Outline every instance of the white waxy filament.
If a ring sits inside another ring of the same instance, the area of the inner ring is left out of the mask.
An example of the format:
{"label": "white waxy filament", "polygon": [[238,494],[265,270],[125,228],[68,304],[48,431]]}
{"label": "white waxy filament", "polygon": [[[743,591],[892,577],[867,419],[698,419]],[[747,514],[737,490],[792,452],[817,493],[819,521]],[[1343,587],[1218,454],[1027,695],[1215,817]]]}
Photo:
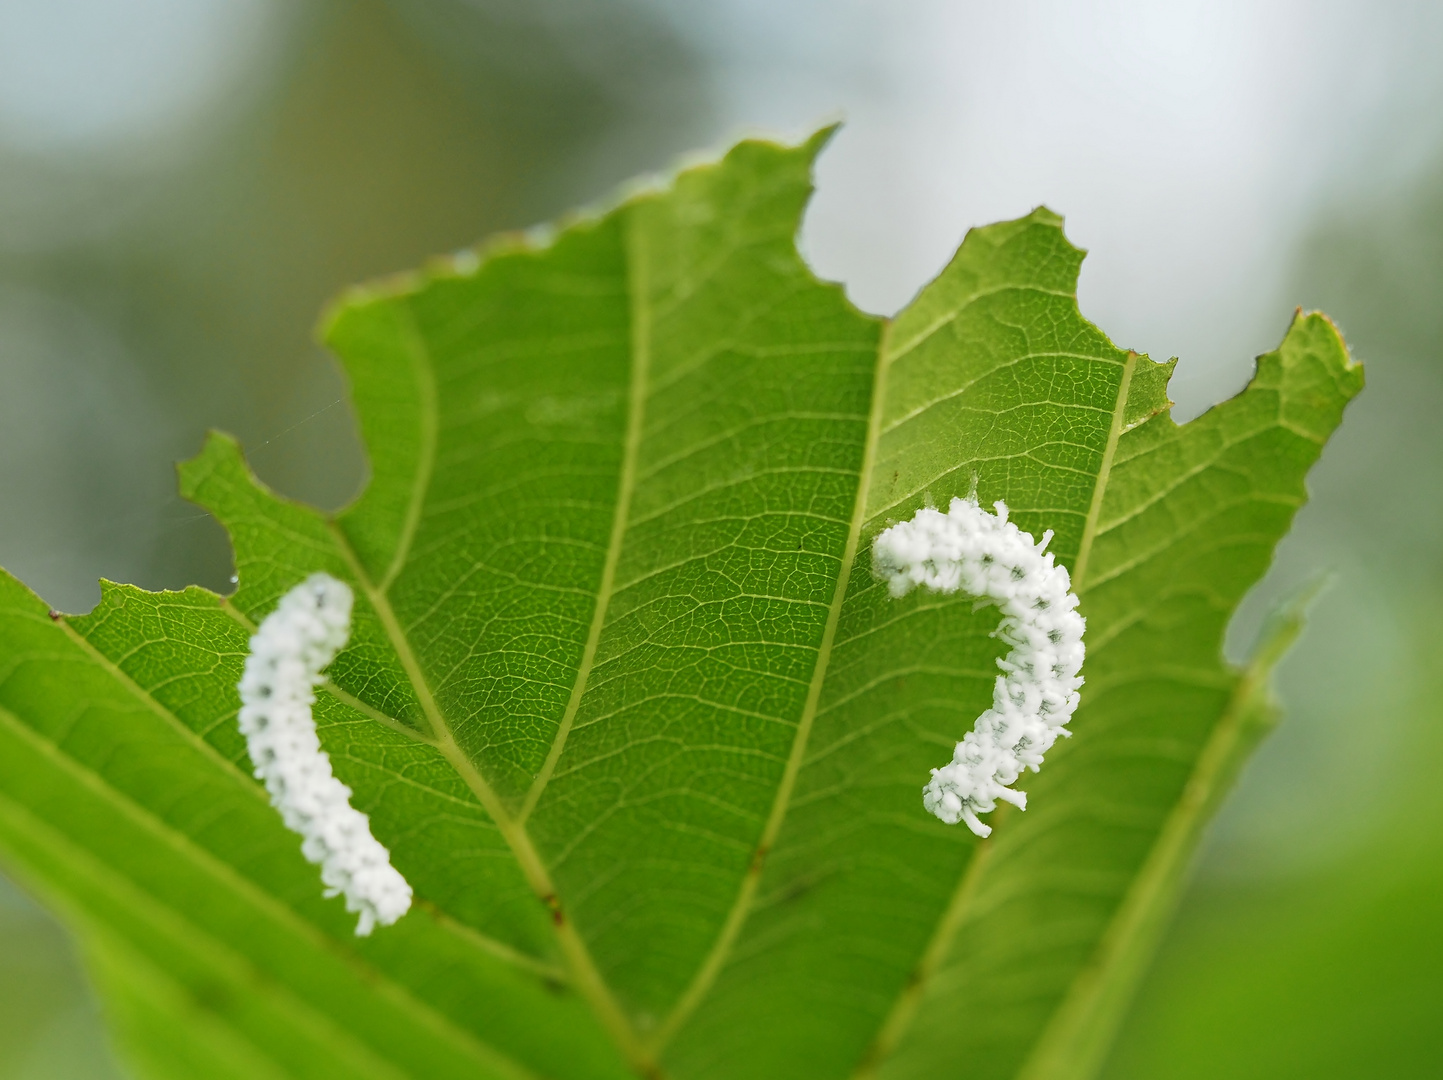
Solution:
{"label": "white waxy filament", "polygon": [[315,573],[286,594],[250,640],[251,649],[239,687],[242,704],[238,718],[258,780],[262,780],[286,826],[304,838],[300,849],[307,860],[320,866],[326,897],[345,895],[346,909],[359,915],[356,935],[368,936],[377,924],[391,925],[408,911],[412,898],[412,888],[390,862],[389,851],[372,836],[367,815],[350,806],[351,789],[334,776],[328,756],[321,747],[311,709],[323,670],[348,641],[353,597],[348,585],[324,573]]}
{"label": "white waxy filament", "polygon": [[951,762],[935,770],[923,790],[924,807],[949,825],[963,820],[976,835],[986,837],[992,830],[976,816],[994,810],[998,799],[1025,809],[1026,794],[1011,787],[1025,767],[1036,772],[1057,737],[1071,734],[1065,729],[1079,702],[1085,624],[1066,569],[1044,550],[1054,534],[1047,530],[1040,543],[1008,520],[1007,506],[997,501],[995,516],[981,508],[975,498],[955,499],[946,514],[929,508],[879,534],[873,547],[874,569],[898,598],[918,586],[941,593],[964,593],[997,605],[1004,615],[995,635],[1013,647],[998,663],[1003,673],[995,680],[993,702],[955,748]]}

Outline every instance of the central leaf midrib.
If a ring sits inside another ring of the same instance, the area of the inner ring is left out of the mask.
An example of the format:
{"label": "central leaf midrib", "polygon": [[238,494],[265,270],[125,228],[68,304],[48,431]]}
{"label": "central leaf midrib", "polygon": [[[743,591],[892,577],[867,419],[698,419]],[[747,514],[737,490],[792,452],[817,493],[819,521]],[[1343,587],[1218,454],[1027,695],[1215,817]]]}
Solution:
{"label": "central leaf midrib", "polygon": [[678,1032],[706,996],[727,961],[754,904],[764,864],[785,820],[816,716],[851,575],[866,518],[866,511],[881,429],[887,375],[891,362],[888,352],[891,323],[884,324],[878,340],[865,439],[853,509],[834,592],[815,659],[808,691],[779,786],[751,861],[715,942],[691,981],[648,1045],[657,1056]]}
{"label": "central leaf midrib", "polygon": [[1125,428],[1126,410],[1131,380],[1139,358],[1139,353],[1129,350],[1119,385],[1117,400],[1099,470],[1072,573],[1073,590],[1080,595],[1087,589],[1085,580],[1093,547],[1098,531],[1103,503],[1118,445]]}
{"label": "central leaf midrib", "polygon": [[433,366],[429,350],[420,332],[411,305],[402,307],[405,313],[404,330],[419,395],[419,444],[415,477],[398,541],[391,560],[377,586],[380,592],[387,593],[397,576],[405,566],[424,508],[425,498],[429,491],[436,456],[439,423],[437,394]]}
{"label": "central leaf midrib", "polygon": [[374,583],[338,521],[327,521],[334,541],[367,598],[412,685],[429,729],[429,740],[473,793],[500,831],[529,886],[550,912],[556,939],[572,981],[630,1065],[643,1076],[660,1075],[564,908],[544,863],[524,825],[555,768],[593,666],[625,532],[641,435],[650,347],[646,302],[646,264],[633,233],[628,229],[628,285],[633,323],[630,404],[616,510],[592,624],[566,715],[543,766],[518,813],[512,814],[485,776],[458,743],[452,725],[439,706],[406,631],[398,619],[387,595],[389,580],[402,564],[431,481],[437,431],[435,420],[434,377],[425,350],[412,349],[412,358],[418,362],[423,412],[432,410],[431,421],[422,420],[423,445],[408,507],[407,522],[383,584]]}
{"label": "central leaf midrib", "polygon": [[615,587],[616,574],[628,527],[637,478],[650,374],[651,350],[651,327],[649,266],[633,213],[626,218],[624,263],[629,306],[630,348],[627,426],[624,435],[621,467],[618,476],[616,501],[593,615],[567,706],[540,771],[530,787],[516,816],[517,825],[524,826],[553,776],[589,683]]}
{"label": "central leaf midrib", "polygon": [[657,1075],[630,1022],[595,965],[582,938],[566,916],[548,872],[525,828],[511,815],[491,785],[457,742],[451,725],[438,705],[408,638],[386,596],[373,584],[342,529],[332,520],[328,522],[334,541],[378,618],[413,688],[427,721],[436,748],[475,795],[497,827],[533,892],[551,911],[554,935],[577,990],[581,993],[630,1065],[643,1076]]}
{"label": "central leaf midrib", "polygon": [[[852,1075],[852,1080],[868,1080],[899,1045],[922,1003],[928,985],[957,932],[968,920],[969,908],[991,861],[985,856],[993,841],[982,840],[960,877],[952,895],[922,953],[912,975],[901,988]],[[1129,351],[1120,379],[1107,441],[1099,468],[1077,557],[1073,566],[1073,587],[1080,595],[1083,575],[1089,558],[1118,443],[1125,428],[1126,409],[1132,376],[1139,354]]]}

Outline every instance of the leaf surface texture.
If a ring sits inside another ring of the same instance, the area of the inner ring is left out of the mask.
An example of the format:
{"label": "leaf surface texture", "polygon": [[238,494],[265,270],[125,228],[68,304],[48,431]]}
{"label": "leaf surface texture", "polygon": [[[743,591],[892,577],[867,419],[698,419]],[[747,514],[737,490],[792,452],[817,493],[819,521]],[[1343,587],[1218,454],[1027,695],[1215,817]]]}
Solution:
{"label": "leaf surface texture", "polygon": [[[1266,690],[1275,647],[1238,672],[1219,655],[1225,625],[1305,499],[1304,477],[1363,379],[1328,320],[1302,313],[1241,394],[1182,427],[1168,416],[1167,366],[1116,347],[1077,311],[1080,258],[1049,211],[971,232],[951,264],[893,321],[867,317],[805,267],[793,243],[825,132],[798,148],[755,142],[539,242],[498,241],[475,266],[448,265],[346,296],[329,315],[325,336],[344,364],[372,469],[364,494],[335,516],[279,498],[253,478],[235,441],[218,434],[182,470],[182,490],[230,530],[240,585],[227,599],[198,588],[158,594],[108,582],[90,615],[60,617],[11,577],[0,575],[0,849],[9,868],[66,915],[80,937],[133,1062],[154,1077],[843,1078],[1085,1078],[1125,1005],[1206,816],[1275,714]],[[890,598],[870,573],[870,541],[882,527],[974,488],[985,505],[999,498],[1071,568],[1087,620],[1087,685],[1068,740],[1026,781],[1028,812],[997,812],[988,842],[925,815],[919,789],[991,699],[997,614],[953,596]],[[402,922],[359,941],[253,780],[234,716],[248,636],[286,590],[319,569],[354,585],[354,631],[315,707],[324,747],[419,900]]]}

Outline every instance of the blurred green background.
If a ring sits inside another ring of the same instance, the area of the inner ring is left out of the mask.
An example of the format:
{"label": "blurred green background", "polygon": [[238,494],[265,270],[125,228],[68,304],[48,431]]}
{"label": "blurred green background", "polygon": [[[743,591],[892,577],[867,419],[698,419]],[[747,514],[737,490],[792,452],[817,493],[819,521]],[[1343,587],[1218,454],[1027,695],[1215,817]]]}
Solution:
{"label": "blurred green background", "polygon": [[[801,241],[814,266],[871,311],[891,312],[942,265],[968,226],[1017,215],[1044,201],[1067,215],[1072,239],[1093,250],[1082,276],[1081,306],[1120,344],[1183,359],[1173,387],[1181,419],[1236,390],[1300,304],[1331,312],[1368,368],[1369,385],[1311,480],[1314,498],[1233,629],[1229,652],[1241,658],[1269,605],[1325,572],[1332,577],[1278,683],[1288,713],[1211,830],[1180,912],[1104,1073],[1108,1079],[1443,1077],[1443,586],[1443,17],[1437,3],[969,2],[965,0],[139,0],[0,0],[0,561],[59,608],[87,610],[101,575],[154,588],[196,582],[224,591],[232,568],[220,528],[175,496],[171,462],[194,452],[211,425],[240,435],[262,477],[287,494],[336,507],[357,491],[365,472],[338,374],[309,336],[318,311],[342,287],[606,197],[620,181],[754,129],[797,135],[840,115],[849,122],[825,156]],[[0,878],[0,1078],[115,1078],[100,1018],[64,933],[20,891]]]}

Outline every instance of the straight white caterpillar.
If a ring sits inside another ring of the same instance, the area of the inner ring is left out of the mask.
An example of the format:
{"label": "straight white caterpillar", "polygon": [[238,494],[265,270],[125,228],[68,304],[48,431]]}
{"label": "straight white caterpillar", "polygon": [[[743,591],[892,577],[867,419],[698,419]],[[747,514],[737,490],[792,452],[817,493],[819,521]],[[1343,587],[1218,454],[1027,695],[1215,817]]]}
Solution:
{"label": "straight white caterpillar", "polygon": [[1058,735],[1071,736],[1065,727],[1078,706],[1085,620],[1077,611],[1079,598],[1072,592],[1068,570],[1044,552],[1053,535],[1049,529],[1039,543],[1008,520],[1007,505],[997,501],[995,516],[982,509],[974,497],[953,499],[947,514],[928,508],[880,533],[873,546],[874,570],[888,584],[892,597],[901,597],[917,585],[942,593],[963,592],[1000,607],[1004,616],[995,634],[1013,647],[1006,657],[997,661],[1004,674],[996,678],[992,706],[956,746],[951,763],[935,770],[923,791],[924,807],[949,825],[963,819],[974,833],[985,838],[992,830],[976,816],[994,810],[998,798],[1025,809],[1026,794],[1011,787],[1025,767],[1036,772]]}
{"label": "straight white caterpillar", "polygon": [[355,934],[367,937],[376,924],[391,925],[407,912],[413,899],[410,885],[390,863],[388,850],[371,835],[368,816],[349,805],[351,790],[333,775],[328,755],[322,750],[311,711],[315,688],[323,679],[321,673],[348,640],[353,599],[349,586],[325,573],[316,573],[288,592],[250,640],[251,649],[239,687],[242,704],[238,718],[257,777],[262,780],[287,827],[303,837],[302,854],[319,867],[327,898],[344,893],[347,910],[360,914]]}

